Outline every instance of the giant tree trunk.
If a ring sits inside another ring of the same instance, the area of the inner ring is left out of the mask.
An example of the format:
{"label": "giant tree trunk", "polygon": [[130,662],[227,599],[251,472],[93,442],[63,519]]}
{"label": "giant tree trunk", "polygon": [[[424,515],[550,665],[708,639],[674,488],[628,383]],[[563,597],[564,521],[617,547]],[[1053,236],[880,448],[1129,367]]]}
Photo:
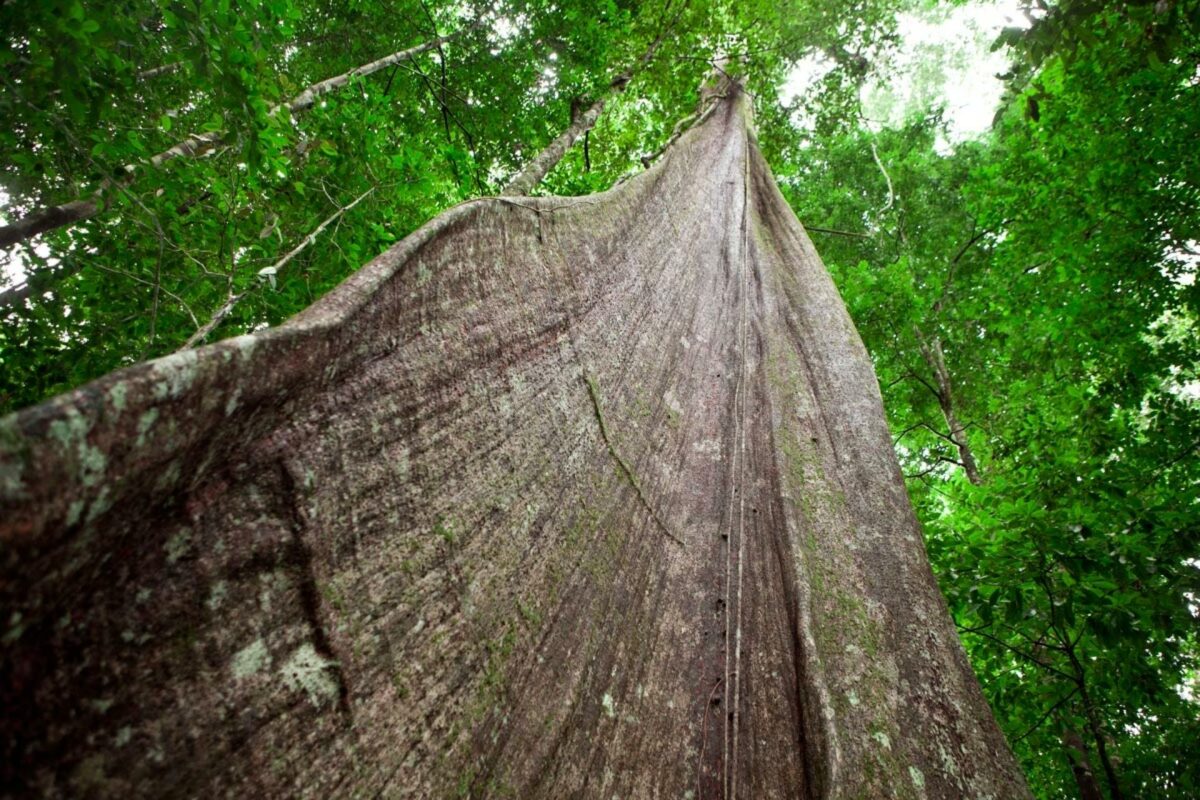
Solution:
{"label": "giant tree trunk", "polygon": [[752,141],[746,100],[735,90],[703,124],[686,133],[655,168],[607,193],[583,198],[505,198],[468,202],[436,218],[285,326],[130,368],[0,423],[2,781],[19,792],[61,796],[338,796],[567,798],[1028,797],[1026,788],[968,666],[932,576],[892,449],[871,364],[831,282]]}

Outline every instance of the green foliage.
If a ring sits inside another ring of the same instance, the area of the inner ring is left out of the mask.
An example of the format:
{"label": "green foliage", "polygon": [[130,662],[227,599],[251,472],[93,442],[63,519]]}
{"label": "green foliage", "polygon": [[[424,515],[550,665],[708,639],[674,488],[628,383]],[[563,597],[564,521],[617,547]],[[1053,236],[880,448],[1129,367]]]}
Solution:
{"label": "green foliage", "polygon": [[[1015,57],[1008,97],[990,136],[945,151],[939,109],[894,130],[872,130],[860,117],[859,90],[895,37],[900,1],[730,0],[511,0],[489,5],[411,0],[124,0],[118,3],[57,1],[0,4],[0,177],[8,218],[104,189],[105,213],[0,255],[0,266],[27,270],[38,291],[0,315],[0,412],[31,404],[124,365],[175,350],[233,297],[240,298],[210,339],[279,324],[445,207],[499,188],[665,32],[660,50],[537,190],[561,194],[593,193],[636,171],[694,108],[697,86],[717,51],[745,64],[762,145],[784,191],[828,263],[875,361],[899,456],[925,529],[932,563],[994,710],[1041,798],[1076,796],[1063,731],[1080,733],[1096,775],[1107,785],[1100,744],[1126,797],[1183,798],[1198,794],[1200,743],[1198,664],[1195,599],[1200,590],[1200,439],[1197,260],[1200,237],[1200,96],[1198,3],[1074,0],[1029,6],[1030,26],[1001,35]],[[350,83],[296,116],[270,110],[319,81],[456,30],[465,32],[426,53]],[[830,68],[812,91],[785,104],[778,99],[790,67],[803,58],[826,58]],[[151,166],[149,158],[195,133],[225,132],[207,155]],[[270,270],[323,222],[373,188],[282,269]],[[969,452],[983,477],[973,484],[960,466]],[[450,543],[450,525],[433,530]],[[955,434],[947,408],[965,429]]]}
{"label": "green foliage", "polygon": [[[305,0],[131,0],[115,5],[77,0],[0,7],[0,25],[8,33],[0,57],[0,182],[7,197],[7,222],[41,208],[96,195],[105,211],[83,223],[55,230],[0,256],[13,285],[30,275],[31,297],[0,312],[0,411],[20,408],[126,365],[176,349],[234,298],[239,298],[209,340],[282,322],[439,211],[473,196],[491,194],[570,122],[574,110],[603,95],[614,76],[635,65],[650,43],[665,33],[662,47],[588,137],[558,168],[541,190],[567,193],[596,191],[639,169],[694,105],[696,87],[716,50],[755,58],[751,85],[769,97],[804,37],[834,43],[844,23],[819,4],[588,0],[514,0],[489,6],[416,0],[394,3]],[[435,49],[350,83],[295,115],[273,110],[315,83],[444,34],[466,31]],[[219,142],[200,158],[180,158],[152,167],[150,158],[196,134],[220,134]],[[278,272],[273,267],[328,218],[374,186],[375,190]],[[885,29],[886,5],[865,4],[851,36]]]}
{"label": "green foliage", "polygon": [[[1200,160],[1193,143],[1200,126],[1200,85],[1195,78],[1196,28],[1183,23],[1171,32],[1126,26],[1124,14],[1091,9],[1085,30],[1065,29],[1050,49],[1038,49],[1042,28],[1006,37],[1036,65],[990,136],[939,155],[937,110],[899,130],[874,133],[860,128],[832,137],[797,134],[776,144],[781,185],[801,217],[811,225],[865,236],[813,232],[876,363],[899,455],[927,535],[930,557],[985,690],[1039,797],[1078,797],[1062,735],[1067,729],[1081,735],[1103,790],[1111,794],[1100,745],[1124,797],[1194,797],[1200,784],[1200,720],[1195,699],[1198,650],[1195,599],[1200,580],[1200,488],[1196,264]],[[936,339],[944,351],[956,415],[967,427],[962,437],[983,470],[979,486],[967,481],[939,392],[937,370],[920,346]],[[1170,38],[1172,53],[1155,57],[1157,36]],[[874,162],[873,144],[888,175]]]}

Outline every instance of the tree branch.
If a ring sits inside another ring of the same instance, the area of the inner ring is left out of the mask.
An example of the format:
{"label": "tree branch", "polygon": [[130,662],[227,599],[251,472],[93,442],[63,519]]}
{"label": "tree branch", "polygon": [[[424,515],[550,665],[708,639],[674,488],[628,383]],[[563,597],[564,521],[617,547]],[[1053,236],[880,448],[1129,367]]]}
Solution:
{"label": "tree branch", "polygon": [[969,481],[976,486],[983,482],[976,460],[965,435],[965,427],[958,418],[954,406],[949,373],[946,367],[940,341],[936,334],[928,342],[918,327],[914,324],[913,328],[922,357],[934,373],[939,389],[933,393],[938,397],[939,404],[950,432],[949,440],[955,444],[959,451],[961,463]]}
{"label": "tree branch", "polygon": [[[339,209],[305,237],[299,244],[271,266],[260,271],[260,275],[276,275],[293,259],[314,242],[319,235],[331,224],[354,207],[374,191],[376,187],[372,187],[349,204]],[[226,301],[203,326],[193,333],[179,350],[189,349],[203,342],[229,315],[240,301],[249,293],[250,288],[230,295]]]}
{"label": "tree branch", "polygon": [[[902,438],[909,433],[920,428],[923,428],[957,447],[959,446],[959,442],[952,437],[937,430],[927,422],[921,421],[905,429],[894,439],[893,446],[899,443]],[[955,463],[961,463],[956,460]]]}
{"label": "tree branch", "polygon": [[141,71],[136,74],[136,78],[145,80],[175,72],[184,64],[181,60]]}
{"label": "tree branch", "polygon": [[596,123],[607,101],[625,90],[636,70],[646,66],[651,60],[668,33],[669,25],[663,29],[634,66],[617,75],[610,83],[606,92],[587,109],[576,117],[560,135],[552,141],[509,182],[502,191],[501,195],[516,196],[529,194],[559,162],[578,137],[589,131]]}
{"label": "tree branch", "polygon": [[806,225],[804,227],[806,231],[822,233],[841,236],[868,239],[873,237],[869,234],[819,227]]}
{"label": "tree branch", "polygon": [[[123,168],[121,177],[105,179],[90,196],[29,214],[14,222],[0,227],[0,247],[8,247],[42,233],[77,223],[95,216],[104,211],[106,197],[111,191],[132,181],[139,169],[139,165],[128,165]],[[480,17],[471,25],[456,32],[389,55],[308,87],[289,102],[277,104],[267,114],[272,115],[285,110],[292,114],[311,108],[319,97],[346,86],[352,78],[366,76],[419,54],[438,47],[444,42],[479,26],[484,21]],[[211,150],[227,135],[227,131],[212,131],[191,136],[142,163],[157,168],[170,161],[201,155]]]}
{"label": "tree branch", "polygon": [[1078,681],[1076,677],[1040,660],[1034,656],[1020,649],[989,633],[984,629],[988,626],[973,628],[956,624],[958,631],[965,633],[972,633],[983,637],[995,643],[1035,665],[1078,686]]}
{"label": "tree branch", "polygon": [[874,142],[870,142],[870,147],[873,158],[884,177],[887,185],[888,193],[888,197],[887,202],[881,211],[881,213],[885,212],[891,209],[894,203],[895,196],[892,181],[879,156]]}
{"label": "tree branch", "polygon": [[1015,744],[1026,738],[1042,725],[1046,719],[1078,693],[1079,690],[1077,686],[1048,708],[1033,725],[1019,736],[1012,740],[1011,744]]}

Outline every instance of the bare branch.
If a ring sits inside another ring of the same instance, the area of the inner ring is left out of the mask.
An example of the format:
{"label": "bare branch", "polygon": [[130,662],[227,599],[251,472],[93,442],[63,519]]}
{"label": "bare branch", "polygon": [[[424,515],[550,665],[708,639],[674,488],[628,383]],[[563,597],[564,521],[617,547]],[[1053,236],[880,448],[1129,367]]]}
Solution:
{"label": "bare branch", "polygon": [[804,227],[806,231],[849,237],[868,239],[872,238],[870,234],[847,231],[806,225]]}
{"label": "bare branch", "polygon": [[[107,179],[88,197],[32,213],[8,225],[0,226],[0,247],[8,247],[39,234],[86,220],[101,213],[105,207],[105,198],[111,191],[132,181],[139,169],[138,165],[126,165],[120,177]],[[275,105],[268,113],[272,115],[284,111],[293,114],[312,107],[318,98],[345,86],[354,78],[366,76],[437,47],[449,40],[479,26],[484,21],[480,18],[467,28],[394,53],[334,77],[312,85],[288,102]],[[156,168],[176,159],[194,157],[207,153],[227,135],[227,131],[213,131],[192,135],[144,162]]]}
{"label": "bare branch", "polygon": [[965,433],[966,428],[959,419],[954,404],[949,372],[946,366],[940,340],[936,334],[928,341],[915,324],[913,328],[921,355],[934,374],[938,387],[936,391],[929,387],[937,398],[950,432],[948,439],[955,444],[959,452],[962,465],[969,481],[976,485],[982,484],[982,477]]}
{"label": "bare branch", "polygon": [[894,204],[895,196],[892,181],[878,154],[875,144],[871,141],[870,146],[871,152],[875,162],[885,179],[888,191],[888,198],[886,203],[881,212],[885,212],[891,209]]}
{"label": "bare branch", "polygon": [[143,70],[137,73],[136,78],[144,80],[151,79],[163,75],[172,73],[176,71],[184,64],[181,60],[156,67]]}
{"label": "bare branch", "polygon": [[986,631],[986,626],[975,628],[958,625],[959,633],[971,633],[987,639],[999,645],[1012,653],[1050,673],[1057,675],[1073,684],[1078,685],[1079,679],[1075,676],[1065,672],[1045,662],[1017,647]]}
{"label": "bare branch", "polygon": [[1058,709],[1076,695],[1079,690],[1076,686],[1044,712],[1034,724],[1019,736],[1012,740],[1012,744],[1022,741],[1040,727],[1044,722],[1048,718]]}
{"label": "bare branch", "polygon": [[[314,242],[319,235],[330,225],[372,193],[376,187],[372,187],[349,204],[339,209],[305,237],[299,244],[271,266],[260,272],[264,274],[277,274],[293,259]],[[211,318],[190,337],[179,350],[189,349],[201,343],[226,319],[236,306],[251,291],[247,289],[235,294],[231,294],[223,305],[213,314]]]}
{"label": "bare branch", "polygon": [[577,139],[594,127],[607,101],[625,90],[636,70],[648,64],[666,36],[668,29],[664,28],[657,38],[653,41],[635,65],[616,76],[610,83],[606,92],[589,107],[577,116],[559,136],[551,142],[510,181],[500,194],[511,196],[526,195],[543,180],[548,173],[554,168]]}

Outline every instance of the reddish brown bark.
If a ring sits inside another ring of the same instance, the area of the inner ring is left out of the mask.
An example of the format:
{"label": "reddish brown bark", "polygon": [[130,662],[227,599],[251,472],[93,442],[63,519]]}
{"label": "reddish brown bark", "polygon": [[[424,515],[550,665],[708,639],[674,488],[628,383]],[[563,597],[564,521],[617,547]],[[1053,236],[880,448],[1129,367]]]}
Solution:
{"label": "reddish brown bark", "polygon": [[1069,757],[1079,793],[1080,800],[1105,800],[1091,766],[1087,749],[1080,734],[1076,730],[1066,729],[1061,736]]}
{"label": "reddish brown bark", "polygon": [[0,422],[0,596],[6,612],[0,654],[0,707],[5,715],[0,779],[20,792],[56,796],[704,797],[1028,797],[1027,791],[966,661],[933,578],[893,452],[869,359],[824,268],[753,144],[745,98],[734,89],[653,168],[608,193],[582,198],[503,198],[470,202],[439,216],[285,326],[136,366]]}

